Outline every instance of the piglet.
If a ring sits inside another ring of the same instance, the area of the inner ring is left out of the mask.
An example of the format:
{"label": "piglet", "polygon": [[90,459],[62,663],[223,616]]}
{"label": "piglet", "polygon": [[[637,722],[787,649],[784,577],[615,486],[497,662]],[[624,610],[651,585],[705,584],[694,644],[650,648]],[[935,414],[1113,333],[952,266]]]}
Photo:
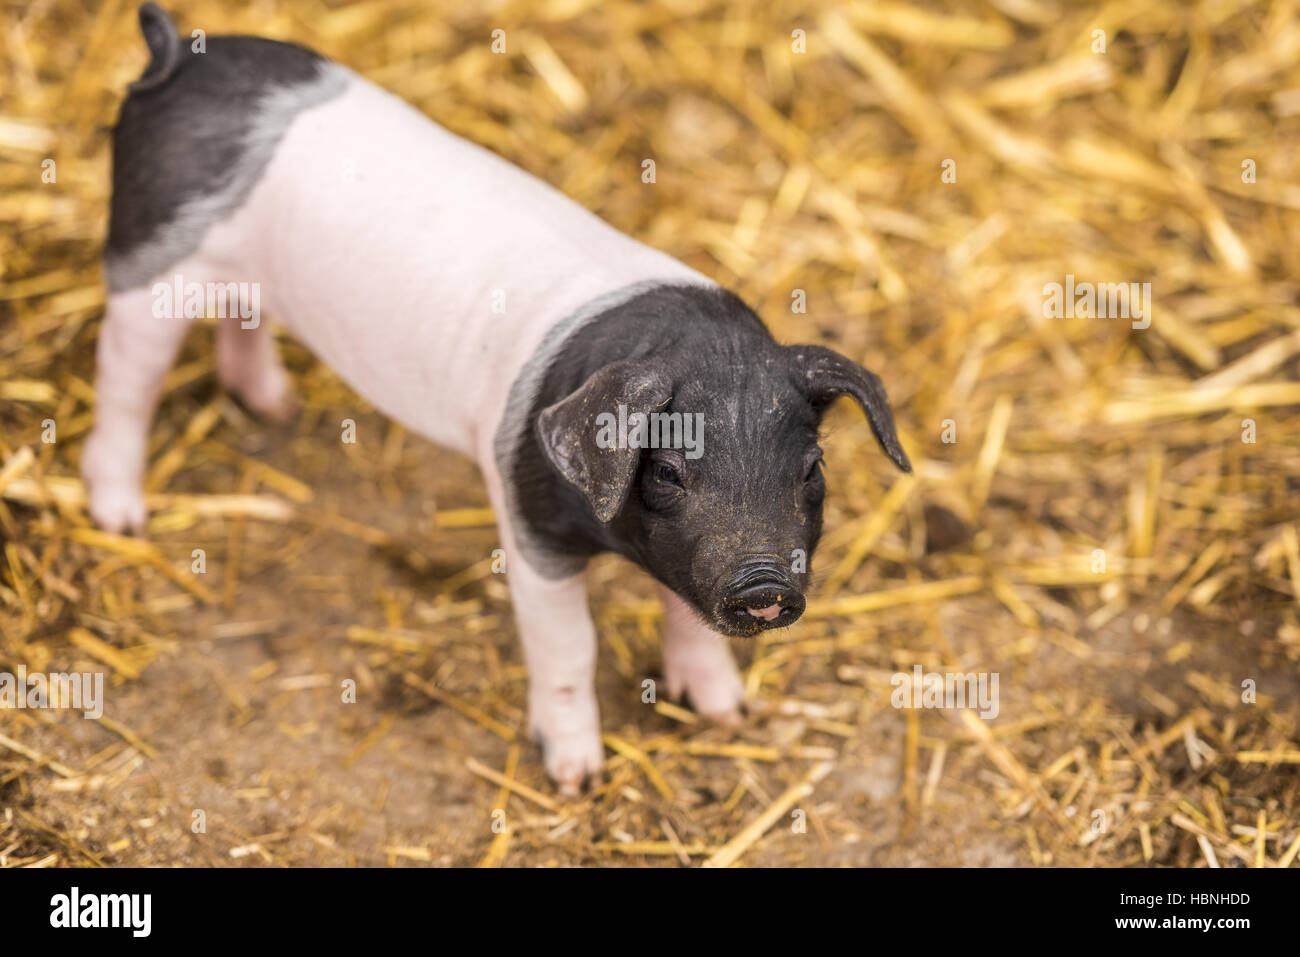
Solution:
{"label": "piglet", "polygon": [[475,458],[482,471],[508,561],[507,577],[529,676],[529,720],[549,774],[569,794],[603,765],[595,684],[596,637],[581,572],[591,555],[614,551],[648,571],[664,604],[663,656],[667,690],[710,718],[735,724],[744,704],[743,686],[723,636],[743,637],[791,624],[804,611],[809,562],[822,528],[821,415],[834,398],[848,395],[861,406],[883,451],[899,468],[910,472],[879,377],[823,346],[777,344],[744,302],[684,264],[626,237],[552,188],[478,146],[451,134],[391,94],[301,46],[254,37],[213,37],[196,53],[160,8],[146,2],[138,14],[152,60],[122,105],[114,136],[111,217],[104,259],[109,299],[98,342],[95,422],[81,461],[93,519],[110,532],[142,531],[147,517],[142,487],[150,422],[165,376],[194,317],[187,289],[215,290],[241,310],[217,322],[217,362],[220,382],[254,411],[283,419],[294,400],[260,307],[381,411],[431,441]]}

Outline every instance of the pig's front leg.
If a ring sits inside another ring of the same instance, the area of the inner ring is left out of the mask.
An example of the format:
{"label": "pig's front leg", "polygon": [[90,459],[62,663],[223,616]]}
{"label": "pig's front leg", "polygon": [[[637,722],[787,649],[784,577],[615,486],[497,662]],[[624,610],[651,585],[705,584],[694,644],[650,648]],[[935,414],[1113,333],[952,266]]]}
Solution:
{"label": "pig's front leg", "polygon": [[581,574],[558,580],[543,579],[516,553],[506,572],[529,678],[529,728],[542,746],[546,770],[564,795],[577,794],[586,776],[598,774],[604,761],[595,688],[596,632],[587,607],[585,583]]}
{"label": "pig's front leg", "polygon": [[594,683],[597,642],[595,628],[588,609],[585,582],[581,573],[557,578],[545,578],[529,563],[518,546],[493,448],[489,441],[479,459],[507,561],[506,576],[528,675],[528,717],[530,734],[542,745],[545,768],[563,795],[575,795],[587,776],[600,773],[604,755]]}
{"label": "pig's front leg", "polygon": [[698,713],[718,723],[732,727],[739,726],[745,698],[744,686],[733,659],[725,637],[707,627],[681,598],[664,585],[657,587],[664,607],[664,624],[662,640],[665,678],[670,697],[677,698],[685,692]]}

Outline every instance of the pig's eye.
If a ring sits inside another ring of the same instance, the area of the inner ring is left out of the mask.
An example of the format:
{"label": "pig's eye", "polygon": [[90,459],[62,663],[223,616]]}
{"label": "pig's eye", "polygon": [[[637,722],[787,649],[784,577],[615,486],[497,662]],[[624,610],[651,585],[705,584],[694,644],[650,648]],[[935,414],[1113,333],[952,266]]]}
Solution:
{"label": "pig's eye", "polygon": [[665,484],[681,487],[682,485],[681,475],[675,466],[670,463],[663,461],[655,461],[652,467],[652,475],[656,480]]}
{"label": "pig's eye", "polygon": [[683,476],[685,463],[680,454],[669,450],[658,450],[645,469],[641,481],[641,490],[642,500],[649,510],[669,513],[683,501],[686,494]]}
{"label": "pig's eye", "polygon": [[821,477],[821,471],[823,460],[821,456],[817,454],[808,465],[804,479],[805,484],[813,482]]}

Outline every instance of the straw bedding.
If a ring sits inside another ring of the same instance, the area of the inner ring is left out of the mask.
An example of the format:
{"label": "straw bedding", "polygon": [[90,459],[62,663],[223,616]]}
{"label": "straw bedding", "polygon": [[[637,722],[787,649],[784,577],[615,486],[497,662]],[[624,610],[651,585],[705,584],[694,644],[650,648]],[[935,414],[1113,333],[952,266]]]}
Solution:
{"label": "straw bedding", "polygon": [[[621,228],[735,288],[785,341],[822,341],[882,374],[917,473],[900,478],[877,451],[857,410],[837,407],[828,420],[828,527],[805,620],[737,648],[755,707],[738,733],[709,728],[669,701],[642,702],[642,681],[658,677],[657,614],[642,576],[609,559],[591,569],[608,762],[606,779],[577,802],[557,798],[522,730],[526,683],[483,491],[474,468],[388,423],[295,345],[283,344],[303,413],[286,427],[254,421],[216,387],[210,329],[195,332],[169,380],[152,437],[148,539],[106,536],[88,523],[76,465],[94,411],[93,349],[104,296],[99,258],[106,226],[109,133],[121,95],[147,59],[128,2],[4,1],[0,18],[0,672],[105,672],[105,718],[87,722],[67,711],[0,710],[0,866],[391,864],[930,864],[1292,866],[1300,848],[1300,543],[1300,297],[1296,291],[1300,26],[1293,2],[1077,3],[1013,0],[943,4],[736,2],[426,4],[423,0],[172,4],[180,28],[289,37],[340,60],[552,184]],[[999,715],[892,707],[893,675],[925,671],[1000,674]],[[1150,282],[1151,321],[1044,315],[1046,284]],[[359,444],[339,444],[338,421],[356,419]],[[339,703],[342,680],[356,681],[357,703]]]}

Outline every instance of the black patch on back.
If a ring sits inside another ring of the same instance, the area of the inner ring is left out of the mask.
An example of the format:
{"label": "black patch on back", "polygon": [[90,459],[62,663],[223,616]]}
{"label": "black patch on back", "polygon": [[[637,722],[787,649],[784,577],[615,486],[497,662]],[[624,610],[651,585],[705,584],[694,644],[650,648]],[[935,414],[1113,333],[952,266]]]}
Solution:
{"label": "black patch on back", "polygon": [[[176,38],[181,54],[166,81],[145,89],[133,89],[122,106],[114,133],[113,184],[107,252],[119,257],[150,241],[164,225],[173,221],[184,203],[197,197],[222,193],[233,185],[245,156],[245,143],[259,115],[258,103],[274,90],[317,81],[328,61],[302,46],[255,37],[221,36],[207,38],[205,54],[192,52],[188,38]],[[271,156],[268,150],[258,174]]]}

